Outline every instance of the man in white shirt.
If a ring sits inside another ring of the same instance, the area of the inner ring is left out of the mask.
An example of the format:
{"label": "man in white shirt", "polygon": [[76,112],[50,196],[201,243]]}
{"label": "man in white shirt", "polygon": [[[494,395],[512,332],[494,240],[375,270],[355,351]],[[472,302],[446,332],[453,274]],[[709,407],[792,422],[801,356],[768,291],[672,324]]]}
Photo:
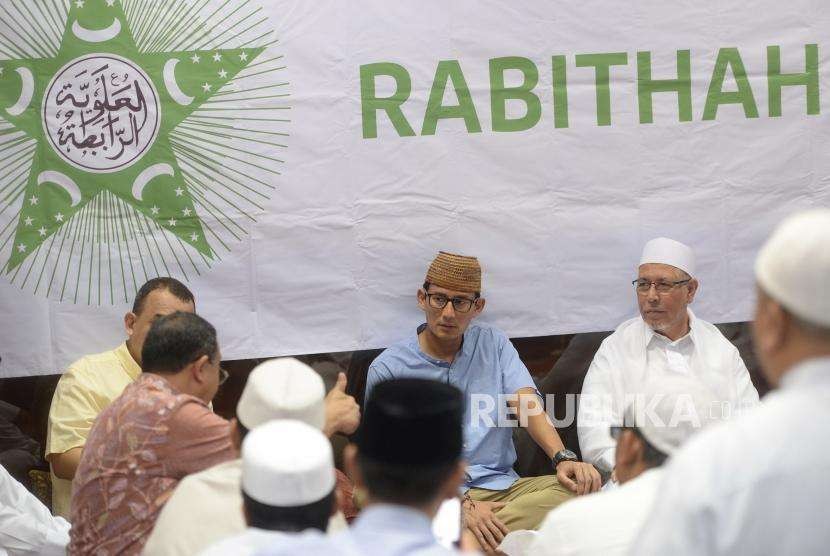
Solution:
{"label": "man in white shirt", "polygon": [[656,238],[645,245],[639,265],[637,278],[633,282],[641,315],[621,324],[600,346],[587,373],[581,393],[577,421],[580,447],[584,461],[592,464],[605,473],[613,472],[615,441],[609,436],[609,425],[620,425],[629,399],[641,391],[643,385],[676,374],[692,377],[710,389],[722,403],[724,416],[735,415],[758,403],[758,393],[736,348],[711,324],[696,317],[689,308],[699,287],[695,274],[695,259],[692,250],[682,243],[666,238]]}
{"label": "man in white shirt", "polygon": [[761,405],[732,422],[715,427],[691,440],[669,463],[659,486],[660,495],[630,555],[740,555],[795,554],[803,556],[828,554],[830,530],[827,525],[827,502],[830,498],[830,302],[830,210],[824,209],[800,213],[784,221],[760,251],[755,268],[757,295],[753,333],[755,349],[767,380],[780,390],[768,394]]}
{"label": "man in white shirt", "polygon": [[69,537],[70,524],[61,517],[53,517],[49,510],[32,494],[9,474],[4,467],[0,466],[0,556],[23,554],[35,554],[45,556],[65,555]]}
{"label": "man in white shirt", "polygon": [[334,467],[332,449],[328,439],[316,428],[296,420],[276,420],[267,423],[250,432],[242,444],[242,470],[241,487],[247,530],[216,543],[202,552],[202,556],[249,556],[288,535],[310,530],[325,531],[331,515],[336,511]]}
{"label": "man in white shirt", "polygon": [[543,556],[613,556],[626,554],[657,496],[662,465],[688,438],[713,421],[720,409],[715,396],[697,380],[683,375],[669,375],[651,384],[642,395],[637,397],[624,414],[624,427],[614,427],[612,436],[617,440],[615,457],[616,475],[621,487],[571,500],[550,512],[540,527],[535,540],[525,553]]}
{"label": "man in white shirt", "polygon": [[[296,419],[321,430],[328,436],[334,432],[352,433],[359,423],[360,413],[355,400],[345,394],[345,375],[341,375],[335,388],[326,396],[323,380],[313,369],[292,357],[267,361],[257,366],[250,374],[237,406],[237,417],[233,442],[239,448],[248,431],[272,419]],[[223,463],[186,477],[177,487],[161,512],[144,550],[144,554],[155,556],[183,556],[197,553],[218,540],[243,532],[246,526],[242,510],[240,483],[243,464],[241,458]],[[338,490],[351,492],[350,480],[337,470]],[[332,517],[331,529],[336,530],[347,527],[341,512]],[[342,505],[352,504],[348,496],[339,496]]]}

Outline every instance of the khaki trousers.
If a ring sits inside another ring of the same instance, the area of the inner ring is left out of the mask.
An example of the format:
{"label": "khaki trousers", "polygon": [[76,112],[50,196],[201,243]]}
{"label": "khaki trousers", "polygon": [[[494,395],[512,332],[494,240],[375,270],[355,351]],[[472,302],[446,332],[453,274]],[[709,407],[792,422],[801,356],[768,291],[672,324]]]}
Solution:
{"label": "khaki trousers", "polygon": [[477,488],[472,488],[467,492],[473,501],[498,502],[508,502],[505,506],[498,510],[495,514],[505,525],[511,531],[538,528],[544,518],[551,510],[572,497],[572,493],[559,483],[554,475],[547,476],[520,478],[510,488],[503,490],[492,490]]}

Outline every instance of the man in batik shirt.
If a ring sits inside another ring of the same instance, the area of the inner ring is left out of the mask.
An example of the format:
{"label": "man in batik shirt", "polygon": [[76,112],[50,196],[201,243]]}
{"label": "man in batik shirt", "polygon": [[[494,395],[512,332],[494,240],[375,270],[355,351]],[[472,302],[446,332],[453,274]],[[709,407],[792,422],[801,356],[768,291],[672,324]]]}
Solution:
{"label": "man in batik shirt", "polygon": [[193,313],[176,312],[156,320],[150,329],[142,350],[142,375],[100,414],[90,432],[73,484],[69,554],[131,555],[140,553],[162,507],[179,481],[187,475],[236,457],[229,435],[229,423],[212,412],[208,405],[226,374],[218,367],[221,359],[214,327]]}

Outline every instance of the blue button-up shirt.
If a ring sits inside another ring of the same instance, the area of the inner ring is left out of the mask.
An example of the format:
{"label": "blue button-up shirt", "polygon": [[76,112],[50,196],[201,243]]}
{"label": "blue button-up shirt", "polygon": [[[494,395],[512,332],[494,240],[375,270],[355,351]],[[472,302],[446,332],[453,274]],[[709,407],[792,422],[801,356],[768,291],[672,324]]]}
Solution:
{"label": "blue button-up shirt", "polygon": [[513,426],[498,426],[500,420],[505,421],[506,400],[498,396],[514,394],[521,388],[535,388],[535,384],[513,345],[504,333],[490,326],[472,324],[465,331],[461,349],[452,363],[431,357],[420,349],[417,333],[408,339],[391,346],[379,355],[369,367],[365,398],[369,399],[373,386],[387,379],[410,377],[438,380],[459,388],[467,401],[464,416],[464,440],[463,457],[468,463],[466,486],[496,490],[508,489],[519,478],[512,467],[516,459],[516,453],[512,438]]}
{"label": "blue button-up shirt", "polygon": [[258,553],[258,556],[293,556],[297,554],[317,554],[351,556],[451,556],[459,553],[441,546],[433,535],[431,519],[421,511],[406,506],[386,504],[373,504],[362,511],[351,528],[330,536],[325,536],[318,532],[308,531],[299,535],[286,535],[266,549]]}

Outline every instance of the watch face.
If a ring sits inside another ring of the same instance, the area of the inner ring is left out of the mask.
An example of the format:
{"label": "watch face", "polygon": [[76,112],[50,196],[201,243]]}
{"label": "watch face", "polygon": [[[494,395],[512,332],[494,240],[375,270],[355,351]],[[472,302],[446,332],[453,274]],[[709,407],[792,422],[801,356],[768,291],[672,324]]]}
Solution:
{"label": "watch face", "polygon": [[578,461],[578,456],[572,451],[567,449],[563,449],[554,456],[554,464],[558,464],[559,462],[566,461]]}

